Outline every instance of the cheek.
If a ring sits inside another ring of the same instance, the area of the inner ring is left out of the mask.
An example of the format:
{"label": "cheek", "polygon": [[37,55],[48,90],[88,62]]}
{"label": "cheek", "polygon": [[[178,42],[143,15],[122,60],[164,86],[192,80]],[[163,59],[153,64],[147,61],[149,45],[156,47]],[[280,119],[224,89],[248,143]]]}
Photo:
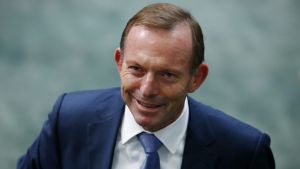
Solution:
{"label": "cheek", "polygon": [[172,100],[176,100],[177,99],[185,96],[187,92],[186,91],[186,85],[183,85],[185,84],[179,82],[179,83],[174,84],[170,85],[161,85],[161,91],[163,94],[165,96]]}
{"label": "cheek", "polygon": [[128,103],[130,100],[130,93],[131,93],[135,90],[133,89],[138,89],[139,85],[139,79],[135,77],[131,74],[127,72],[123,72],[125,73],[121,73],[121,81],[122,93],[124,100]]}
{"label": "cheek", "polygon": [[138,78],[127,72],[123,72],[125,73],[121,73],[121,81],[122,87],[126,88],[124,89],[129,89],[136,88],[138,86],[139,82],[139,78]]}

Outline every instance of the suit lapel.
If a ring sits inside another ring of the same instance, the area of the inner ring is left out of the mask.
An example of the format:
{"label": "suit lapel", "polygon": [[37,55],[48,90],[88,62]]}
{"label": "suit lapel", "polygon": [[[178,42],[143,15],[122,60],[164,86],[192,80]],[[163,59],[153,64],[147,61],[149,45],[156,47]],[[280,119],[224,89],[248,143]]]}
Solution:
{"label": "suit lapel", "polygon": [[190,98],[189,99],[189,106],[190,112],[185,146],[183,157],[182,165],[181,169],[193,169],[193,168],[197,169],[201,168],[202,169],[214,169],[216,164],[217,156],[217,152],[213,145],[214,140],[215,142],[215,137],[213,131],[210,126],[209,122],[206,116],[202,113],[206,109],[200,105]]}
{"label": "suit lapel", "polygon": [[87,140],[89,155],[89,164],[88,169],[110,169],[112,165],[114,150],[119,129],[120,124],[122,120],[124,109],[124,103],[122,100],[120,95],[117,97],[109,98],[105,101],[105,105],[100,105],[101,109],[96,112],[99,118],[96,122],[92,122],[88,124],[87,128],[88,132],[88,136]]}

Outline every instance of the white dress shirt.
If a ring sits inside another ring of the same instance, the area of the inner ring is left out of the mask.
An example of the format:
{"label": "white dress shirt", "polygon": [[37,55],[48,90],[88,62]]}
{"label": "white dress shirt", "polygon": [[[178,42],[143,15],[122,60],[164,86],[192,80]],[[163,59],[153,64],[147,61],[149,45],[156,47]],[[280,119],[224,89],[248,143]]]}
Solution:
{"label": "white dress shirt", "polygon": [[[141,144],[137,139],[136,135],[146,130],[136,123],[132,114],[127,106],[126,106],[120,130],[118,136],[114,153],[112,169],[140,169],[145,158],[145,154]],[[153,133],[162,143],[162,145],[158,151],[160,159],[160,163],[161,169],[180,169],[181,167],[183,152],[185,143],[186,131],[188,122],[189,110],[187,98],[186,98],[182,112],[178,119],[169,125],[162,129]]]}

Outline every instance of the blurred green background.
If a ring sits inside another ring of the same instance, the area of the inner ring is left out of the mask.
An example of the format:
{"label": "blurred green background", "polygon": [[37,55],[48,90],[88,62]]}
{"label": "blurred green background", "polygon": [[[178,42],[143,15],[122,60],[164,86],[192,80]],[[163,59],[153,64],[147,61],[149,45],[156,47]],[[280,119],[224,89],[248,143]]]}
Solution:
{"label": "blurred green background", "polygon": [[[128,19],[145,5],[158,1],[126,0],[7,0],[0,0],[0,151],[0,165],[2,169],[15,168],[16,160],[24,153],[38,134],[47,115],[56,99],[61,93],[70,91],[111,87],[119,85],[119,80],[113,59],[114,50],[118,46],[121,33]],[[294,0],[257,0],[247,1],[229,0],[225,1],[215,0],[187,1],[174,0],[164,2],[172,2],[190,11],[201,24],[205,36],[206,52],[206,61],[210,66],[209,76],[205,84],[192,96],[205,103],[211,105],[260,129],[270,135],[272,139],[271,145],[274,153],[278,169],[296,169],[300,167],[299,153],[300,127],[299,123],[300,117],[300,33],[300,1]]]}

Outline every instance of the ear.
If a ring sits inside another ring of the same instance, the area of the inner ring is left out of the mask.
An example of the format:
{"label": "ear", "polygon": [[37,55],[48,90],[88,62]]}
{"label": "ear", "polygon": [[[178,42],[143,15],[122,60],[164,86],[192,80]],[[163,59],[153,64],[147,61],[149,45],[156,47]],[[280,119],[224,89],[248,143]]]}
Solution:
{"label": "ear", "polygon": [[208,74],[209,68],[208,70],[208,65],[205,63],[203,63],[199,65],[197,69],[192,76],[193,76],[192,79],[191,83],[189,87],[188,92],[192,93],[193,92],[201,86],[205,80]]}
{"label": "ear", "polygon": [[123,64],[121,53],[121,48],[117,48],[115,51],[114,57],[116,65],[117,65],[118,72],[120,73],[122,69],[122,62]]}

